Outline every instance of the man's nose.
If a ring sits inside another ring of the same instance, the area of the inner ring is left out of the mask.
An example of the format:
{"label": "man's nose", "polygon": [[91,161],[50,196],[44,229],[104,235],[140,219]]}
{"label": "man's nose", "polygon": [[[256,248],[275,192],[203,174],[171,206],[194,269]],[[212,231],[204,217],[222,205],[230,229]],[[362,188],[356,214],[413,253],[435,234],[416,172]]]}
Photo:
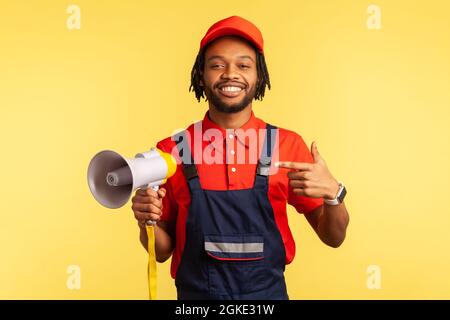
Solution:
{"label": "man's nose", "polygon": [[232,66],[227,66],[224,70],[224,71],[221,76],[222,79],[238,79],[240,78],[239,73],[238,73],[236,68]]}

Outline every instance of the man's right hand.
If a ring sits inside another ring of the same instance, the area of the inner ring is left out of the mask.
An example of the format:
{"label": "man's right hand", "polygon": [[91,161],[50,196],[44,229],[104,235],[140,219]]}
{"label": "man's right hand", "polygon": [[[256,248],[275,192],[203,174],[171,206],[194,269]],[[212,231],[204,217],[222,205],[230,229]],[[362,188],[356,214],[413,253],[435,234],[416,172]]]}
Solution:
{"label": "man's right hand", "polygon": [[157,192],[150,188],[145,189],[138,189],[132,199],[132,209],[140,227],[145,227],[146,221],[150,220],[151,221],[158,222],[161,216],[163,207],[162,200],[166,193],[166,191],[164,188],[160,188]]}

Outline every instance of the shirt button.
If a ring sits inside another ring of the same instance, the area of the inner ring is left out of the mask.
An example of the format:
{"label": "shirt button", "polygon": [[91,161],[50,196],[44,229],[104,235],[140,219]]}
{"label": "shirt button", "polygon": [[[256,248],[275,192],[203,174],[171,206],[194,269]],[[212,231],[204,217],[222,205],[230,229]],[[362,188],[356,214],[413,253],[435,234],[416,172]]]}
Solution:
{"label": "shirt button", "polygon": [[233,139],[234,135],[233,134],[229,134],[229,138],[232,139]]}
{"label": "shirt button", "polygon": [[231,170],[232,172],[236,172],[236,168],[234,167],[232,167]]}
{"label": "shirt button", "polygon": [[235,151],[234,150],[230,150],[230,152],[233,156],[235,153]]}

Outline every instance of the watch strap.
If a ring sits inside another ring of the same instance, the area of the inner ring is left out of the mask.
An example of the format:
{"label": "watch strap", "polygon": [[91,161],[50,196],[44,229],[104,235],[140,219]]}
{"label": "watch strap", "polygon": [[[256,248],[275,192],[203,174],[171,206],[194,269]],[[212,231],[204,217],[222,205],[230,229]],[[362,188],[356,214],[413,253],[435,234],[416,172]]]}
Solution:
{"label": "watch strap", "polygon": [[329,205],[338,205],[343,202],[344,198],[346,194],[346,190],[344,184],[341,182],[339,182],[339,188],[336,197],[333,199],[324,199],[324,203],[328,204]]}

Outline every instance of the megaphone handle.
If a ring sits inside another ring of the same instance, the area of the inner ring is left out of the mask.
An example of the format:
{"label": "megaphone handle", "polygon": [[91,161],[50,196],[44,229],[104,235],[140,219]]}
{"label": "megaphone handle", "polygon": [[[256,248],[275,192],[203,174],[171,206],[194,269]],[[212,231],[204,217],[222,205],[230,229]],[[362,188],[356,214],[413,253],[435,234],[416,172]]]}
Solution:
{"label": "megaphone handle", "polygon": [[[155,226],[156,224],[156,222],[151,220],[147,220],[146,223],[147,225],[151,225]],[[159,187],[158,185],[154,186],[149,187],[156,192],[158,191]]]}

